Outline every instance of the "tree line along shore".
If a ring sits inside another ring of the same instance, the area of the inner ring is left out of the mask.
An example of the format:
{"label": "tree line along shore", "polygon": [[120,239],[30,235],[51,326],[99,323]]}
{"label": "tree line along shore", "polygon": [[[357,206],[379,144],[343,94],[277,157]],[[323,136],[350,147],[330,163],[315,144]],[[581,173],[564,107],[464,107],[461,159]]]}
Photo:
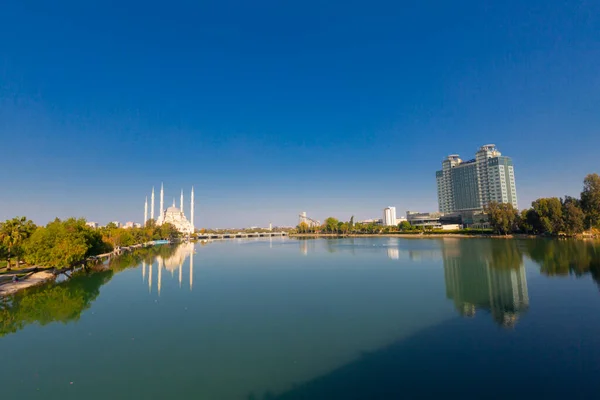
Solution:
{"label": "tree line along shore", "polygon": [[[70,267],[90,257],[112,251],[116,247],[129,246],[159,239],[175,239],[180,235],[172,224],[156,225],[153,220],[149,220],[144,227],[124,229],[112,224],[99,228],[92,228],[86,225],[85,219],[80,218],[56,219],[44,226],[37,226],[30,220],[25,217],[16,217],[0,223],[0,267],[9,270],[13,267],[19,267],[22,260],[29,265],[59,268]],[[490,203],[484,210],[488,214],[491,230],[463,229],[459,231],[438,231],[428,230],[427,234],[457,234],[470,235],[497,234],[501,235],[516,234],[556,236],[576,236],[585,233],[598,236],[600,226],[600,175],[593,173],[585,177],[580,198],[566,196],[562,198],[542,198],[535,200],[529,208],[520,212],[508,204]],[[424,234],[423,228],[415,227],[404,221],[397,226],[383,226],[372,224],[355,224],[353,216],[347,223],[329,216],[321,226],[310,226],[303,222],[297,226],[296,233],[303,234],[326,234],[349,235],[372,234]]]}
{"label": "tree line along shore", "polygon": [[154,240],[164,239],[173,240],[179,237],[179,231],[171,224],[156,225],[153,220],[149,220],[145,227],[137,228],[121,228],[112,223],[100,228],[93,228],[86,225],[86,219],[80,218],[56,219],[44,226],[37,226],[30,220],[25,217],[16,217],[0,223],[0,269],[6,272],[22,267],[23,263],[30,266],[37,266],[41,268],[68,268],[80,263],[94,256],[111,252],[116,248],[141,244]]}
{"label": "tree line along shore", "polygon": [[396,226],[383,226],[376,224],[362,224],[354,223],[354,216],[345,222],[332,217],[327,218],[321,226],[311,226],[305,222],[301,222],[296,228],[296,234],[304,235],[413,235],[417,234],[440,235],[508,235],[514,234],[558,237],[565,236],[569,237],[600,236],[600,176],[594,173],[586,176],[583,182],[583,189],[579,198],[569,196],[545,198],[540,198],[532,202],[531,207],[520,212],[510,204],[492,202],[483,209],[489,220],[490,229],[463,229],[452,231],[436,230],[429,228],[413,226],[405,220]]}

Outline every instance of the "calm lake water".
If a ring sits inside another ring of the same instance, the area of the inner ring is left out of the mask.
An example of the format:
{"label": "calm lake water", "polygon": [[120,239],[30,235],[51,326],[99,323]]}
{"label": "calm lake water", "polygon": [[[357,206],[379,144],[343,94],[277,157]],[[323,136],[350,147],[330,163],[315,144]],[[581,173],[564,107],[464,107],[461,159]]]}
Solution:
{"label": "calm lake water", "polygon": [[0,399],[384,399],[441,397],[451,398],[598,398],[600,366],[600,245],[587,242],[547,240],[362,238],[329,240],[244,240],[157,248],[116,259],[110,271],[75,276],[71,280],[41,288],[0,303]]}

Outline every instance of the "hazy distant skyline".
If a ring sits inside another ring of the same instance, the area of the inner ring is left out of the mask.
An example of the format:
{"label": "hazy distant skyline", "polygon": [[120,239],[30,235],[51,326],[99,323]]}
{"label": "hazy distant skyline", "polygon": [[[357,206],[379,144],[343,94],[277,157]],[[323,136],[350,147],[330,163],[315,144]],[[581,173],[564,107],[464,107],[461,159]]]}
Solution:
{"label": "hazy distant skyline", "polygon": [[57,3],[8,1],[0,6],[0,155],[0,220],[22,214],[41,224],[57,217],[79,216],[102,223],[114,220],[142,222],[144,199],[164,181],[167,206],[184,190],[187,209],[191,185],[196,189],[196,227],[296,225],[300,211],[320,221],[329,216],[347,220],[380,217],[385,206],[396,206],[399,216],[407,210],[437,211],[435,172],[446,155],[457,153],[468,160],[482,144],[493,143],[514,161],[519,208],[527,208],[536,197],[579,195],[585,174],[600,171],[597,149],[600,145],[600,2],[528,1],[405,2],[309,1],[294,3],[274,1],[220,1],[152,3],[131,0],[113,4],[67,1]]}

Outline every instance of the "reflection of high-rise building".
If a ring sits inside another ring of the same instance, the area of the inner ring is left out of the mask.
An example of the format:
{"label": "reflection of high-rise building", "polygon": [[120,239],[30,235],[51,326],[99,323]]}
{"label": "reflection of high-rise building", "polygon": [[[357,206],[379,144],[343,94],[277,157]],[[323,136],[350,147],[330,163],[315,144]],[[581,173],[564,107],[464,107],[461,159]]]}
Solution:
{"label": "reflection of high-rise building", "polygon": [[444,244],[444,265],[447,297],[453,300],[458,311],[465,316],[473,316],[477,309],[490,310],[495,320],[503,326],[510,327],[516,324],[519,313],[528,307],[529,301],[526,276],[521,254],[513,241],[480,241],[462,239]]}
{"label": "reflection of high-rise building", "polygon": [[306,256],[308,253],[308,241],[306,240],[300,240],[299,242],[300,246],[300,250],[302,254]]}
{"label": "reflection of high-rise building", "polygon": [[397,248],[392,248],[388,247],[387,250],[387,254],[388,258],[395,260],[398,260],[399,258],[399,249]]}

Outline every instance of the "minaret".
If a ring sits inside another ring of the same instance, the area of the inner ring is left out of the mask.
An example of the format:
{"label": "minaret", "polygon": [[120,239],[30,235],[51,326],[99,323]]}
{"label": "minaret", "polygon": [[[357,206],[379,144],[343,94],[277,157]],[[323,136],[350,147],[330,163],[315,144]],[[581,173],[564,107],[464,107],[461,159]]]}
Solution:
{"label": "minaret", "polygon": [[164,194],[163,183],[161,183],[160,200],[160,217],[162,217],[164,212]]}
{"label": "minaret", "polygon": [[154,211],[155,207],[154,206],[155,202],[154,201],[155,197],[154,192],[154,187],[152,188],[151,199],[151,219],[154,219]]}
{"label": "minaret", "polygon": [[184,197],[183,194],[183,190],[181,190],[180,203],[180,212],[183,213],[183,201]]}
{"label": "minaret", "polygon": [[145,226],[148,219],[148,200],[146,195],[144,210],[144,220],[142,225]]}
{"label": "minaret", "polygon": [[195,233],[194,218],[194,189],[192,185],[191,194],[191,209],[190,220],[192,231],[192,233]]}

